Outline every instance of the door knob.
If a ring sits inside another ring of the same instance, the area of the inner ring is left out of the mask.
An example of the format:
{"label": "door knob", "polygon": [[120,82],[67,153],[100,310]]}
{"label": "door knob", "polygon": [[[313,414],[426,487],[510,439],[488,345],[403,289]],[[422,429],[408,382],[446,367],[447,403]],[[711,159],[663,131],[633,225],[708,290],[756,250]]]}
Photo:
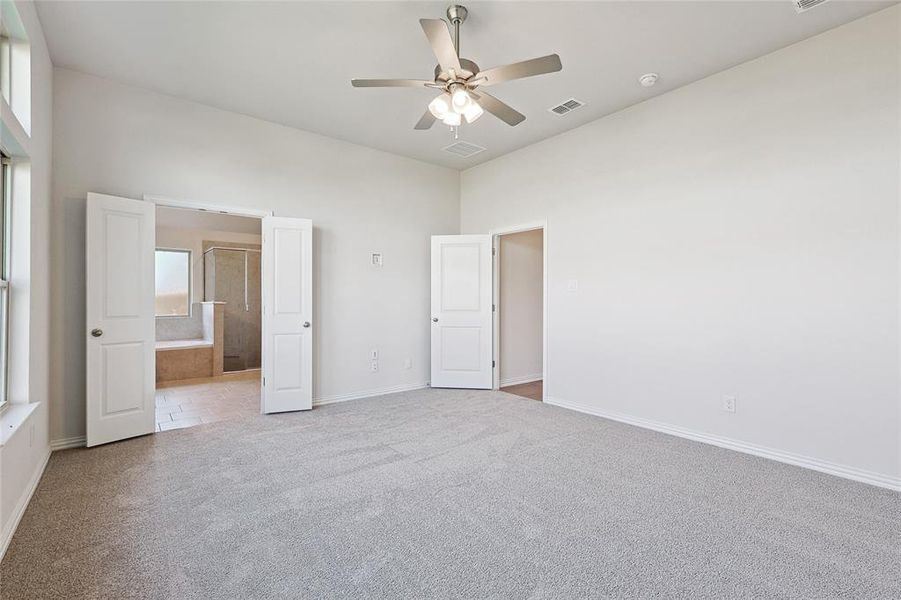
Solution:
{"label": "door knob", "polygon": [[440,320],[436,317],[434,317],[433,316],[432,321],[437,323]]}
{"label": "door knob", "polygon": [[309,328],[311,325],[309,321],[305,321],[303,324],[304,329],[305,328]]}
{"label": "door knob", "polygon": [[99,337],[103,335],[103,330],[99,328],[95,328],[91,330],[91,335],[94,337]]}

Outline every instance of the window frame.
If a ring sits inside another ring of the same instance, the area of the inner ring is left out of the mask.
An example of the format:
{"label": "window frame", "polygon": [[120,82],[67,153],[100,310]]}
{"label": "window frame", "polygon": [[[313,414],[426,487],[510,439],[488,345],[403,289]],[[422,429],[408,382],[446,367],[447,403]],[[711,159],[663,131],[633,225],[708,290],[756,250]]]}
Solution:
{"label": "window frame", "polygon": [[[193,287],[193,249],[170,247],[156,247],[154,251],[154,269],[156,266],[156,257],[158,252],[176,252],[186,254],[188,264],[187,275],[188,283],[187,287],[188,291],[188,309],[187,314],[174,315],[170,314],[164,315],[160,315],[156,314],[156,308],[154,311],[154,317],[158,319],[178,319],[191,318],[193,315],[194,292]],[[154,291],[154,302],[156,307],[156,288]]]}
{"label": "window frame", "polygon": [[9,366],[10,298],[11,246],[12,186],[12,172],[10,159],[5,153],[0,155],[0,211],[2,211],[2,227],[0,227],[0,410],[4,409],[9,403]]}

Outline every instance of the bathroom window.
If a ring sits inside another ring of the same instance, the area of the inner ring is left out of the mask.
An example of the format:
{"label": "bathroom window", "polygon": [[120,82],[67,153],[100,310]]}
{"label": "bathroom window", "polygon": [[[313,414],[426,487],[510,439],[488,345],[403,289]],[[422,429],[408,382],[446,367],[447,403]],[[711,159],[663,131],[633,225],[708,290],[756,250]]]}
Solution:
{"label": "bathroom window", "polygon": [[8,364],[9,302],[10,292],[9,287],[11,226],[10,228],[11,186],[10,167],[8,159],[5,155],[0,155],[0,211],[0,410],[5,405],[8,399]]}
{"label": "bathroom window", "polygon": [[191,295],[191,251],[178,249],[157,249],[155,253],[155,313],[157,317],[190,317],[192,300]]}

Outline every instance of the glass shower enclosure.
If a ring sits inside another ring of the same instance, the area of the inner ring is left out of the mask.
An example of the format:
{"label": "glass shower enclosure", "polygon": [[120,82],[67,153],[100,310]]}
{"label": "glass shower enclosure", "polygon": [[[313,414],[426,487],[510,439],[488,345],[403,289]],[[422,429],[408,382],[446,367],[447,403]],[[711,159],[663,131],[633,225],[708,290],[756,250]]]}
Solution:
{"label": "glass shower enclosure", "polygon": [[224,302],[224,371],[238,371],[261,368],[261,250],[260,245],[225,242],[203,241],[204,271],[204,301]]}

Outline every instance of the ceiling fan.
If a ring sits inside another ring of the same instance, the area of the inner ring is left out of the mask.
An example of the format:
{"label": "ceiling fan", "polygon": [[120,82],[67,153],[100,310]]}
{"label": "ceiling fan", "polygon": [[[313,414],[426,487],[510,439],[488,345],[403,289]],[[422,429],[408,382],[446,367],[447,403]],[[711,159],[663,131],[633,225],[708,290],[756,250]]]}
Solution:
{"label": "ceiling fan", "polygon": [[458,127],[464,118],[470,124],[487,111],[511,126],[515,126],[525,120],[525,116],[495,97],[478,88],[512,80],[560,71],[562,66],[559,56],[554,54],[481,71],[475,62],[460,57],[460,27],[469,13],[464,6],[452,5],[447,8],[447,17],[453,28],[453,40],[444,19],[420,19],[420,23],[438,61],[433,80],[393,79],[351,79],[353,87],[424,87],[442,90],[441,94],[431,101],[427,109],[413,129],[428,130],[437,119],[452,127]]}

